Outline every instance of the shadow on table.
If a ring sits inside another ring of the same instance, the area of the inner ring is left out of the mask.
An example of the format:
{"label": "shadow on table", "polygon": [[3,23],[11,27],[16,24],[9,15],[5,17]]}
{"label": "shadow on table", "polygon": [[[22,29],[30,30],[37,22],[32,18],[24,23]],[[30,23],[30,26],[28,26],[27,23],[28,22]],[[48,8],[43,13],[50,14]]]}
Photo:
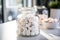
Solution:
{"label": "shadow on table", "polygon": [[31,37],[25,37],[19,36],[18,35],[17,40],[48,40],[46,38],[41,35],[37,35],[39,36]]}

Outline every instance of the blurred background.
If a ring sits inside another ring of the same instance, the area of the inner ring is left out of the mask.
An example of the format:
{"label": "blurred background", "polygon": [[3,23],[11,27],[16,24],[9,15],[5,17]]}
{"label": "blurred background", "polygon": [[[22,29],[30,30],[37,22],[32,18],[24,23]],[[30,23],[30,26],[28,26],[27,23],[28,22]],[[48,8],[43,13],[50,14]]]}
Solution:
{"label": "blurred background", "polygon": [[[9,22],[7,21],[15,20],[17,15],[19,14],[18,11],[18,7],[19,7],[23,4],[24,0],[0,0],[0,23]],[[33,1],[35,2],[32,2],[34,5],[39,7],[44,6],[46,7],[45,10],[46,8],[49,9],[47,5],[49,4],[47,3],[51,0],[34,0],[36,1],[32,0]],[[44,9],[39,9],[41,10],[38,9],[39,12],[42,12],[40,11]],[[26,3],[27,3],[27,2],[26,1]]]}
{"label": "blurred background", "polygon": [[[0,23],[8,22],[8,21],[11,21],[16,19],[16,17],[20,13],[18,12],[18,7],[24,6],[23,5],[25,5],[24,2],[26,3],[29,2],[29,1],[26,0],[0,0]],[[59,6],[60,4],[59,4],[59,0],[31,0],[31,2],[32,4],[38,7],[37,9],[39,13],[43,13],[44,10],[48,12],[48,17],[53,17],[53,18],[57,16],[54,13],[56,13],[55,11],[53,12],[53,10],[58,9],[60,8],[60,6]],[[56,14],[60,16],[59,14]],[[34,1],[32,2],[32,1]],[[54,3],[56,3],[54,4]],[[59,11],[58,12],[59,13]],[[26,2],[25,1],[26,1]],[[53,13],[52,12],[53,12]]]}

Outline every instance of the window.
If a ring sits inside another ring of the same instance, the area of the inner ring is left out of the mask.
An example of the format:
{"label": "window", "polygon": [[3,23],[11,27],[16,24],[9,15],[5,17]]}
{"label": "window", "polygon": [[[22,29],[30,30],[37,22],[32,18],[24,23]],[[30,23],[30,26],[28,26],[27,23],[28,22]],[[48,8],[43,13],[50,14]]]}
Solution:
{"label": "window", "polygon": [[5,0],[4,3],[4,22],[9,22],[7,21],[15,20],[17,15],[18,15],[18,9],[17,11],[18,6],[21,6],[22,2],[21,4],[21,0]]}

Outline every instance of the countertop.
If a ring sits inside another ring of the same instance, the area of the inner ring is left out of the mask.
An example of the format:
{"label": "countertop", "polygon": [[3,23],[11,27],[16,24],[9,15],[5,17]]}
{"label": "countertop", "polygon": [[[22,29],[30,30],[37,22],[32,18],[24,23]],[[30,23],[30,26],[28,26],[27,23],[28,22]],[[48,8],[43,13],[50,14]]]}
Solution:
{"label": "countertop", "polygon": [[[58,33],[58,29],[52,31],[52,30],[42,30],[42,29],[40,29],[40,35],[36,36],[36,37],[21,37],[20,35],[18,38],[16,31],[17,31],[17,24],[16,24],[16,20],[13,21],[7,22],[6,23],[0,24],[0,33],[1,35],[0,35],[0,38],[1,40],[60,40],[60,36],[58,35],[53,34],[54,32],[57,34],[60,34]],[[55,32],[56,31],[56,32]]]}

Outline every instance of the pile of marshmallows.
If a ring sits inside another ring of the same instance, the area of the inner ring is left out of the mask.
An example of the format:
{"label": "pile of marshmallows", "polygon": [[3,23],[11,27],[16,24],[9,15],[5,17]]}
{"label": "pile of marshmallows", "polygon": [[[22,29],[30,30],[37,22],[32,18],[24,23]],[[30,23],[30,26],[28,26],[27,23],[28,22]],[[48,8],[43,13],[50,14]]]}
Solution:
{"label": "pile of marshmallows", "polygon": [[[45,16],[43,15],[38,15],[39,19],[40,28],[48,29],[46,28],[50,27],[50,24],[55,23],[59,22],[58,21],[58,19],[55,19],[46,17],[46,14]],[[41,27],[41,25],[42,25],[42,26]]]}
{"label": "pile of marshmallows", "polygon": [[38,35],[39,33],[39,29],[38,25],[39,27],[38,21],[38,17],[34,15],[33,16],[30,12],[30,14],[26,13],[27,14],[21,14],[19,15],[17,20],[18,28],[18,35],[25,35],[25,36]]}

